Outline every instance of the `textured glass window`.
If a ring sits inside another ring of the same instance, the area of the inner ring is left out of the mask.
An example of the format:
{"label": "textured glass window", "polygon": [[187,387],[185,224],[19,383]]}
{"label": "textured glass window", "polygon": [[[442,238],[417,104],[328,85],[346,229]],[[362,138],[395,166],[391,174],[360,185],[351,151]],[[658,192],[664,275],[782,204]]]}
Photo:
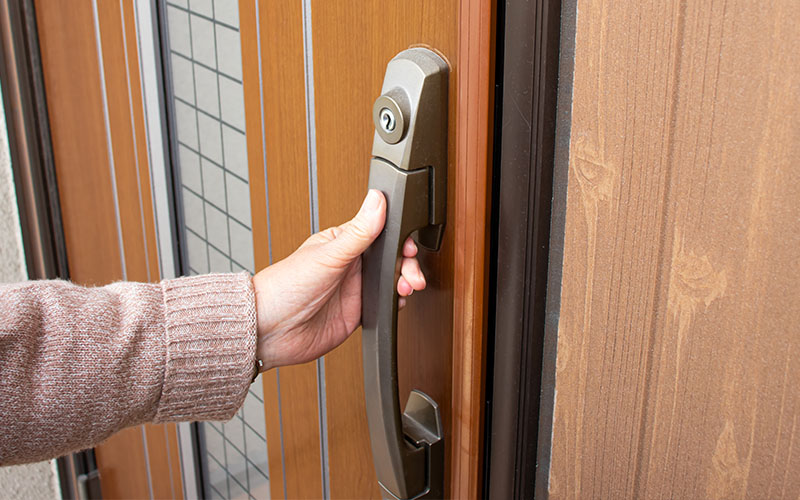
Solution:
{"label": "textured glass window", "polygon": [[[180,224],[186,248],[187,273],[255,271],[254,264],[247,163],[238,0],[168,0],[165,5],[167,41],[167,77],[170,81],[168,101],[174,118],[173,145],[177,152],[177,171],[180,182],[178,201],[182,207],[183,219]],[[210,498],[269,498],[269,488],[262,386],[260,378],[252,385],[243,407],[229,423],[199,423],[205,494]]]}

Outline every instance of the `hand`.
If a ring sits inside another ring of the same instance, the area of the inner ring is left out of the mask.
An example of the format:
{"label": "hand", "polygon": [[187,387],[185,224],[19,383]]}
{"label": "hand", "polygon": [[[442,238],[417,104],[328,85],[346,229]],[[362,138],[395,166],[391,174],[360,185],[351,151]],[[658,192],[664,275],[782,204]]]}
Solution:
{"label": "hand", "polygon": [[[253,277],[256,301],[258,342],[256,355],[264,364],[262,371],[270,368],[311,361],[329,352],[343,342],[361,323],[361,255],[379,235],[385,222],[386,200],[380,191],[370,190],[357,215],[351,220],[340,226],[327,229],[311,236],[290,256],[266,268]],[[404,243],[400,277],[397,285],[401,308],[405,301],[404,297],[425,288],[426,283],[416,258],[417,247],[410,238]]]}

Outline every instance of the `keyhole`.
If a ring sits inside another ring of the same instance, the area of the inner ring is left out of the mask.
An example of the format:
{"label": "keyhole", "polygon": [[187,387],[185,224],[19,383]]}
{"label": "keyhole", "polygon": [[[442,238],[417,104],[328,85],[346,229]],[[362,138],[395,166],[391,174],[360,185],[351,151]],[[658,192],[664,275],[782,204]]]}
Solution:
{"label": "keyhole", "polygon": [[383,129],[387,132],[392,132],[395,128],[396,124],[396,120],[394,115],[391,110],[387,108],[383,108],[380,112],[380,122]]}

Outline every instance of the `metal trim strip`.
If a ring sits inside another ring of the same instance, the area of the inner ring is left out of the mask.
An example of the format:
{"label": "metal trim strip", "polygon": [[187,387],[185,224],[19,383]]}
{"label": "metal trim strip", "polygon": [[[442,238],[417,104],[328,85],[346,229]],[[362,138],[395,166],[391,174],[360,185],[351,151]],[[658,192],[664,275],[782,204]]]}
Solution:
{"label": "metal trim strip", "polygon": [[92,5],[97,51],[103,106],[104,121],[106,130],[106,139],[107,143],[113,195],[114,199],[115,214],[118,232],[118,240],[122,273],[122,279],[127,280],[126,263],[120,216],[118,196],[118,189],[116,180],[115,165],[113,154],[113,146],[111,134],[104,66],[103,55],[98,12],[97,7],[97,0],[92,0]]}
{"label": "metal trim strip", "polygon": [[[309,174],[309,190],[311,225],[311,230],[314,234],[319,231],[319,211],[315,113],[314,79],[313,64],[313,27],[311,15],[311,0],[302,0],[303,33],[306,107],[306,121]],[[327,425],[327,418],[324,357],[316,361],[319,417],[322,490],[324,498],[330,498],[330,488]]]}

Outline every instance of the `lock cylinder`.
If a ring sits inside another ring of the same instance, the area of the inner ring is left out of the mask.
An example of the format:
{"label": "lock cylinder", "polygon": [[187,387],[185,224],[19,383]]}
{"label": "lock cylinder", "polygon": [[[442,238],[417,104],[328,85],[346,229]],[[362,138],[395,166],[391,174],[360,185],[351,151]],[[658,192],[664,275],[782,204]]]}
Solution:
{"label": "lock cylinder", "polygon": [[399,142],[404,138],[408,128],[409,100],[405,91],[400,88],[396,87],[381,95],[376,101],[373,106],[373,121],[377,132],[383,140],[389,144],[395,144]]}
{"label": "lock cylinder", "polygon": [[430,174],[429,225],[419,230],[415,235],[416,242],[427,249],[435,250],[439,248],[443,234],[446,208],[447,132],[447,87],[449,68],[444,60],[433,51],[419,47],[403,50],[388,63],[380,97],[373,103],[372,116],[375,130],[373,142],[372,157],[386,162],[403,171],[427,170]]}

